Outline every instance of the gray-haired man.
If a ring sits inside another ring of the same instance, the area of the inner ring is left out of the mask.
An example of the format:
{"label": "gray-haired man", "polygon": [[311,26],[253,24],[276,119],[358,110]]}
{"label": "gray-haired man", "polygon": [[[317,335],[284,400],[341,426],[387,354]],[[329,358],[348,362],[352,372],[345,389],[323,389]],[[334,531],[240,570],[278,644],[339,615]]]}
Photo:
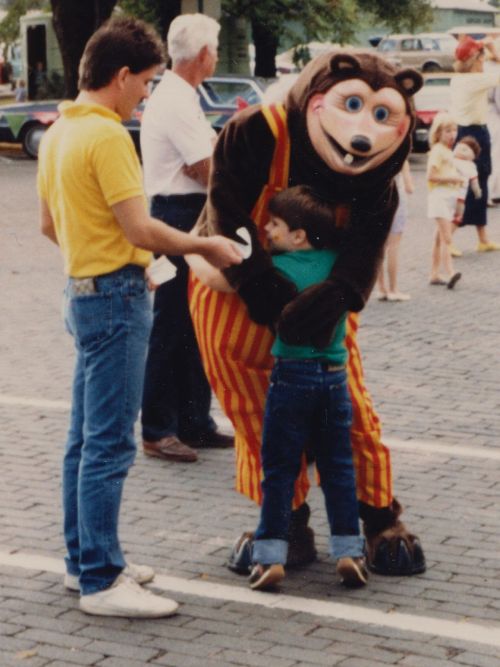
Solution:
{"label": "gray-haired man", "polygon": [[[217,61],[219,24],[213,19],[201,14],[180,15],[172,22],[167,37],[167,48],[172,61],[172,70],[167,70],[148,102],[142,119],[141,140],[146,192],[152,198],[151,211],[153,216],[182,231],[189,232],[194,225],[205,202],[210,160],[215,140],[215,133],[203,114],[196,89],[204,79],[213,75]],[[231,447],[234,439],[218,432],[210,413],[211,391],[203,369],[189,313],[187,295],[188,268],[182,257],[170,257],[178,269],[176,278],[161,286],[155,294],[154,319],[147,359],[142,410],[143,445],[145,454],[168,460],[190,462],[197,460],[197,452],[190,445],[198,447]]]}

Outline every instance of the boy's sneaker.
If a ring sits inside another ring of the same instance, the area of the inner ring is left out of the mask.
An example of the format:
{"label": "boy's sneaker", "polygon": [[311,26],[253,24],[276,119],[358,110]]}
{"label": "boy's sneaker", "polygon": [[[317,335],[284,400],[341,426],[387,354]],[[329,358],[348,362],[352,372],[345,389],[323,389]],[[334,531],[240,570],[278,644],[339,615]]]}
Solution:
{"label": "boy's sneaker", "polygon": [[336,570],[342,584],[347,587],[352,588],[360,587],[366,585],[368,580],[368,572],[365,559],[364,557],[346,557],[338,559],[337,563]]}
{"label": "boy's sneaker", "polygon": [[285,571],[283,565],[279,564],[261,565],[263,564],[255,564],[249,577],[249,584],[251,589],[256,590],[264,590],[276,586],[285,576]]}
{"label": "boy's sneaker", "polygon": [[[151,582],[154,578],[155,574],[153,568],[145,565],[138,565],[128,562],[121,574],[131,579],[139,584],[143,584]],[[78,576],[66,573],[64,577],[64,586],[69,590],[76,592],[80,591],[79,579]]]}
{"label": "boy's sneaker", "polygon": [[134,618],[156,618],[168,616],[175,614],[179,605],[173,600],[156,595],[143,588],[133,580],[121,574],[110,587],[102,591],[88,595],[80,596],[80,610],[87,614],[102,616],[112,616]]}

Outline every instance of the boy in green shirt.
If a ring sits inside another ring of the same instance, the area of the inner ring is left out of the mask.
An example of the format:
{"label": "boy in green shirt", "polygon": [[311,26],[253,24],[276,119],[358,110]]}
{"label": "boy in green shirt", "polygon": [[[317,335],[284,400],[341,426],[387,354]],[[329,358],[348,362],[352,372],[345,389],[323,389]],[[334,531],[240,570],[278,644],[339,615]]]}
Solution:
{"label": "boy in green shirt", "polygon": [[[272,349],[275,360],[265,409],[262,451],[263,482],[263,501],[259,525],[255,533],[253,551],[253,566],[249,581],[252,589],[267,589],[283,579],[288,547],[288,537],[294,487],[306,443],[312,444],[324,496],[330,528],[330,550],[337,563],[337,571],[343,584],[352,587],[366,585],[368,576],[364,556],[364,541],[360,534],[354,472],[350,439],[352,408],[347,388],[345,332],[345,317],[337,327],[328,345],[321,349],[307,345],[289,345],[277,337]],[[328,204],[317,199],[310,187],[296,186],[275,195],[269,202],[270,221],[265,227],[275,266],[301,291],[328,278],[337,256],[336,252],[325,247],[324,231],[332,228],[332,210]],[[231,289],[221,273],[187,259],[200,279],[214,289],[227,291]]]}

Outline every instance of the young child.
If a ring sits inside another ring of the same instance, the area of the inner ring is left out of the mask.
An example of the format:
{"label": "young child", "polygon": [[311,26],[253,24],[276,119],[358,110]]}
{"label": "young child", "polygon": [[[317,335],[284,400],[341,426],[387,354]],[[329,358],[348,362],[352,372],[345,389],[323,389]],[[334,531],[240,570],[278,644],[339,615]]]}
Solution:
{"label": "young child", "polygon": [[18,79],[16,87],[14,91],[15,99],[16,103],[26,102],[27,98],[27,90],[25,81],[22,79]]}
{"label": "young child", "polygon": [[[407,195],[413,193],[414,187],[408,160],[406,160],[400,173],[397,177],[396,181],[399,197],[399,204],[394,217],[389,236],[386,243],[384,260],[380,268],[377,280],[379,294],[378,299],[381,301],[400,302],[410,300],[410,295],[399,291],[397,283],[399,249],[402,235],[407,219]],[[387,270],[388,290],[386,285],[385,276]]]}
{"label": "young child", "polygon": [[459,190],[456,208],[453,223],[459,225],[463,217],[465,206],[465,201],[469,187],[469,185],[476,199],[480,199],[482,195],[482,191],[479,184],[478,171],[475,161],[479,155],[481,151],[480,145],[474,137],[470,136],[465,136],[458,141],[453,149],[454,163],[463,180]]}
{"label": "young child", "polygon": [[[430,128],[430,140],[431,150],[429,154],[427,166],[428,196],[428,217],[436,220],[436,232],[433,245],[430,281],[430,285],[446,285],[449,289],[453,289],[462,274],[454,271],[451,251],[452,235],[452,222],[454,218],[460,186],[463,180],[456,167],[452,150],[457,134],[457,125],[449,113],[441,112],[436,115]],[[446,277],[442,277],[439,271],[441,265],[445,271]]]}
{"label": "young child", "polygon": [[[360,535],[357,502],[350,436],[352,409],[347,387],[345,333],[345,319],[338,325],[328,346],[323,349],[285,344],[278,336],[272,349],[275,360],[266,405],[263,430],[262,463],[264,478],[262,482],[263,500],[259,525],[255,533],[253,552],[253,567],[249,580],[250,588],[262,590],[273,586],[283,579],[288,547],[287,539],[291,514],[293,493],[306,443],[313,446],[330,527],[330,550],[337,563],[337,571],[343,584],[352,587],[366,585],[368,576],[364,555],[364,540]],[[331,227],[331,207],[315,198],[311,188],[299,186],[281,192],[270,199],[269,208],[271,218],[265,229],[275,265],[284,275],[295,283],[300,291],[327,278],[336,259],[336,252],[323,247],[322,230]],[[206,266],[204,271],[187,259],[199,279],[215,289],[230,290],[222,275]]]}

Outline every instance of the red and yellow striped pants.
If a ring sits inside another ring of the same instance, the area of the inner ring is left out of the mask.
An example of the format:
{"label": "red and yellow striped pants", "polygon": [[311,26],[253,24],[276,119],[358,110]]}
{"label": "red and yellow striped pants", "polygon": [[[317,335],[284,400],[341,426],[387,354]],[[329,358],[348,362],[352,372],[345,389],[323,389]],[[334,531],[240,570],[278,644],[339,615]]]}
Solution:
{"label": "red and yellow striped pants", "polygon": [[[225,413],[233,424],[235,430],[236,470],[236,489],[260,505],[262,498],[260,453],[264,407],[272,361],[270,350],[273,341],[271,333],[264,327],[255,324],[247,316],[245,306],[237,295],[214,292],[191,276],[190,281],[190,309],[207,377]],[[350,314],[347,321],[348,379],[353,406],[353,420],[351,436],[357,479],[358,499],[377,508],[388,506],[392,500],[392,487],[390,453],[381,441],[380,421],[373,408],[371,399],[364,384],[363,370],[356,338],[358,315]],[[304,503],[310,485],[304,458],[301,472],[295,486],[294,508]]]}

